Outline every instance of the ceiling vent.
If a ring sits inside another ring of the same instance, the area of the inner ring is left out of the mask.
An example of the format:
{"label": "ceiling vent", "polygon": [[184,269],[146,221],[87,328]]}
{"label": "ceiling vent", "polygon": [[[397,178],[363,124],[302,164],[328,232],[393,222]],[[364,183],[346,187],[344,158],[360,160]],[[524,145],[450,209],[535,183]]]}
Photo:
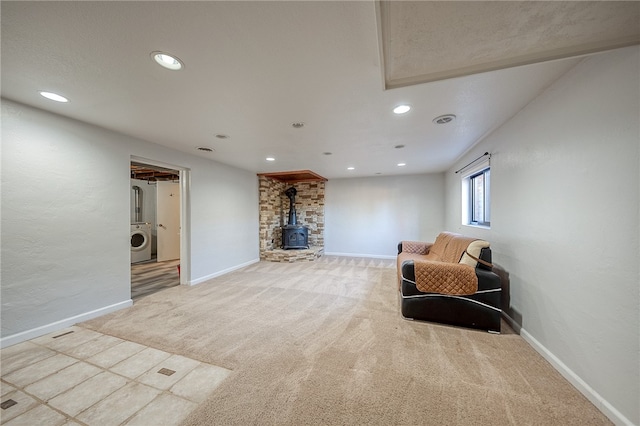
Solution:
{"label": "ceiling vent", "polygon": [[442,115],[437,117],[432,120],[436,124],[446,124],[455,120],[456,116],[452,114],[445,114],[447,115]]}

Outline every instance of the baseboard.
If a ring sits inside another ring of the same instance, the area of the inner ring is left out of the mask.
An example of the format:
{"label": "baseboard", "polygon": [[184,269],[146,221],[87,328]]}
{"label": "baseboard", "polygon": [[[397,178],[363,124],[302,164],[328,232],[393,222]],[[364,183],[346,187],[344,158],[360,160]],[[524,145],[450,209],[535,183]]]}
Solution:
{"label": "baseboard", "polygon": [[518,334],[520,334],[522,328],[520,324],[519,324],[503,310],[502,312],[502,316],[503,318],[514,331]]}
{"label": "baseboard", "polygon": [[397,256],[393,255],[394,256],[382,255],[362,254],[346,253],[328,252],[323,253],[326,255],[345,257],[371,258],[378,259],[386,259],[390,260],[392,259],[396,259]]}
{"label": "baseboard", "polygon": [[87,312],[35,328],[1,338],[0,341],[0,348],[11,346],[21,342],[39,337],[71,326],[75,324],[95,318],[115,311],[129,307],[133,305],[133,301],[129,298],[128,300]]}
{"label": "baseboard", "polygon": [[256,259],[237,265],[215,273],[189,281],[187,285],[196,285],[209,280],[226,274],[258,262],[261,260],[259,259]]}
{"label": "baseboard", "polygon": [[628,419],[592,388],[582,379],[559,359],[523,328],[520,328],[520,335],[528,343],[541,355],[566,379],[591,402],[606,416],[617,425],[626,425],[633,426],[633,423]]}

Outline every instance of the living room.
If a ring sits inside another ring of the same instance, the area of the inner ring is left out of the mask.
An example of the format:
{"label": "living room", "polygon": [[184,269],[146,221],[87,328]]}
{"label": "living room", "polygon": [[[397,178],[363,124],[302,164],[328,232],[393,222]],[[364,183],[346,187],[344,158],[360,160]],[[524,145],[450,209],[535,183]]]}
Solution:
{"label": "living room", "polygon": [[[633,46],[582,56],[511,117],[482,136],[474,145],[439,172],[330,178],[326,183],[325,214],[325,254],[386,259],[394,257],[399,240],[432,241],[441,230],[448,230],[490,241],[495,263],[508,273],[510,305],[502,307],[510,326],[615,424],[639,424],[640,373],[639,360],[639,274],[640,136],[639,47]],[[132,158],[180,167],[189,172],[188,265],[182,268],[187,284],[205,285],[206,281],[255,264],[259,260],[258,180],[254,172],[65,116],[7,98],[2,99],[2,338],[3,348],[131,305],[128,239],[129,213],[129,166]],[[454,172],[486,152],[491,153],[491,228],[472,227],[462,223],[461,178]],[[507,79],[511,70],[501,70],[495,80]],[[527,71],[533,76],[541,70],[533,63]],[[5,40],[5,16],[3,3],[3,51]],[[3,70],[9,65],[3,53]]]}

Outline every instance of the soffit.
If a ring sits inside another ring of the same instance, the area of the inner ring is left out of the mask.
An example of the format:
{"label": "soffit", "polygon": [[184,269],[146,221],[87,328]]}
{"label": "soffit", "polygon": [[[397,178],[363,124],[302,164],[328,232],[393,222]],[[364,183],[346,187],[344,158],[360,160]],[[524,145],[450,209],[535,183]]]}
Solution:
{"label": "soffit", "polygon": [[636,1],[432,1],[423,2],[383,1],[378,3],[378,20],[384,66],[385,88],[391,88],[421,83],[591,53],[640,43],[640,3]]}

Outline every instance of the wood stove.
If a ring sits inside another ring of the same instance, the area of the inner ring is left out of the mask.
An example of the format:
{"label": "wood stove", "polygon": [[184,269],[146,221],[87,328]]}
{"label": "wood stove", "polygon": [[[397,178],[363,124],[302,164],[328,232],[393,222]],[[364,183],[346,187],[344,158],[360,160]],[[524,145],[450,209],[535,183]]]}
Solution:
{"label": "wood stove", "polygon": [[288,220],[288,224],[282,228],[282,237],[283,249],[309,249],[308,240],[308,228],[297,224],[297,217],[294,204],[297,191],[293,186],[285,191],[285,196],[286,194],[290,201],[290,207]]}
{"label": "wood stove", "polygon": [[282,233],[283,249],[309,249],[308,240],[308,228],[304,226],[300,225],[288,225],[283,228]]}

